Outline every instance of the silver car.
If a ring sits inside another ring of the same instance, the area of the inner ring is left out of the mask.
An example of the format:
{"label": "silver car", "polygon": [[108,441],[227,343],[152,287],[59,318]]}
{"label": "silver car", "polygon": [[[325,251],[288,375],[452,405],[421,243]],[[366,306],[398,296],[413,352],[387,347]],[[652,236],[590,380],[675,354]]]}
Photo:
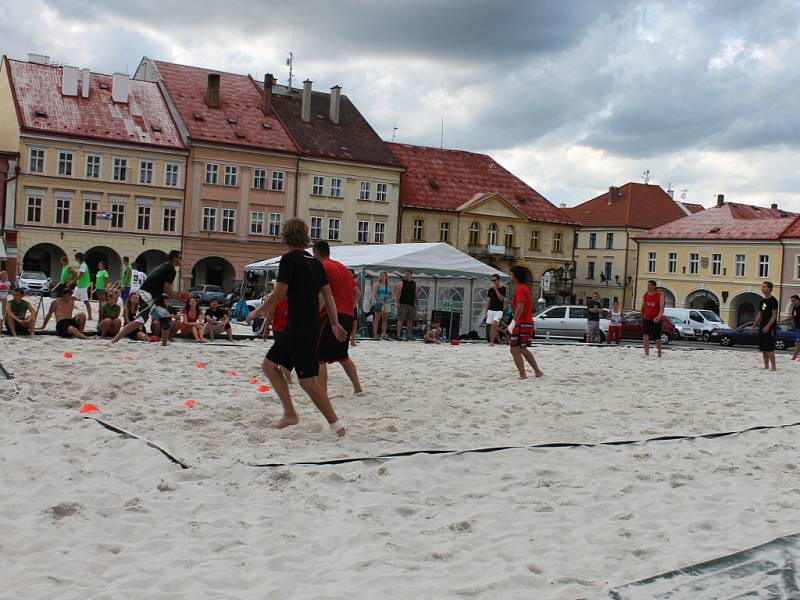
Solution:
{"label": "silver car", "polygon": [[[537,337],[553,337],[583,339],[586,333],[588,312],[585,305],[558,305],[549,307],[541,311],[534,316],[535,333]],[[601,322],[601,338],[603,337]]]}
{"label": "silver car", "polygon": [[50,278],[46,276],[44,272],[40,271],[22,271],[18,276],[16,285],[22,289],[24,293],[29,294],[45,293],[49,291],[51,283]]}

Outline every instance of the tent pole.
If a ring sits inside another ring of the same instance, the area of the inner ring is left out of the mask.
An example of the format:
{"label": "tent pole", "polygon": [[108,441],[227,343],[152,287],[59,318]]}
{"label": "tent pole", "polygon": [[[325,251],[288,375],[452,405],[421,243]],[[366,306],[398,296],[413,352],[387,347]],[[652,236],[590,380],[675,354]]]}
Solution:
{"label": "tent pole", "polygon": [[473,303],[474,297],[473,299],[474,289],[474,278],[470,278],[470,298],[468,315],[468,319],[464,321],[469,322],[469,328],[466,333],[468,333],[473,330],[471,328],[473,323],[471,321],[473,313]]}

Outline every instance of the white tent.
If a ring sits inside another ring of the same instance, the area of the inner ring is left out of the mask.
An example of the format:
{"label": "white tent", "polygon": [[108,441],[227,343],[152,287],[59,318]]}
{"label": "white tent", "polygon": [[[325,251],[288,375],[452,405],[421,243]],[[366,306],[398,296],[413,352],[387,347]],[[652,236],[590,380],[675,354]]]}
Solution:
{"label": "white tent", "polygon": [[[505,274],[475,259],[446,243],[412,243],[405,244],[331,246],[331,258],[356,271],[363,291],[363,310],[368,310],[371,304],[371,293],[373,281],[381,271],[386,271],[395,285],[408,269],[412,270],[420,292],[419,318],[428,321],[434,310],[460,313],[460,333],[478,330],[483,317],[483,309],[492,274],[507,279]],[[252,273],[277,272],[280,256],[247,265],[244,271]]]}

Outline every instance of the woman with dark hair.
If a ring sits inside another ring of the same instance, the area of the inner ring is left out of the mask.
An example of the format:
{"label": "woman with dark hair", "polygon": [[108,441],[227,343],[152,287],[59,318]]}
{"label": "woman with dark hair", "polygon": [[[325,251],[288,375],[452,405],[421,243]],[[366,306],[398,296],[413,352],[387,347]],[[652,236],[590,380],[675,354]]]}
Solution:
{"label": "woman with dark hair", "polygon": [[190,297],[183,308],[182,321],[179,326],[180,330],[180,335],[184,337],[192,337],[198,343],[204,343],[203,332],[203,327],[202,312],[196,297]]}
{"label": "woman with dark hair", "polygon": [[[124,304],[123,313],[124,324],[127,325],[136,321],[138,303],[139,297],[137,292],[130,292],[127,299]],[[146,334],[145,328],[143,324],[139,323],[139,327],[129,331],[126,335],[128,338],[134,341],[150,341],[150,338]]]}
{"label": "woman with dark hair", "polygon": [[516,266],[511,268],[509,274],[515,290],[511,305],[513,312],[513,318],[509,327],[510,335],[510,350],[515,364],[519,372],[520,379],[527,379],[525,368],[525,360],[533,369],[536,377],[544,376],[529,348],[534,334],[531,294],[528,285],[528,270],[523,267]]}

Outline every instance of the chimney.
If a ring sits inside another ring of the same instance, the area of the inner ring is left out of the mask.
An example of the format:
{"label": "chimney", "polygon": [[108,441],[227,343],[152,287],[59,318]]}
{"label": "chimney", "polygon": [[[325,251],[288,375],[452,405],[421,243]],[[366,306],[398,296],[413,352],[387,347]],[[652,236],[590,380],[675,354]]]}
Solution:
{"label": "chimney", "polygon": [[301,105],[301,120],[306,123],[310,122],[311,114],[311,105],[312,81],[307,79],[303,83],[303,87]]}
{"label": "chimney", "polygon": [[608,205],[611,205],[616,198],[618,194],[618,188],[614,186],[610,186],[609,188],[608,197]]}
{"label": "chimney", "polygon": [[82,78],[81,95],[84,99],[89,97],[90,83],[91,73],[90,69],[84,68],[82,71]]}
{"label": "chimney", "polygon": [[666,192],[670,197],[670,198],[674,199],[674,190],[671,189],[671,187],[669,187]]}
{"label": "chimney", "polygon": [[79,71],[77,67],[67,66],[66,65],[62,67],[62,94],[65,96],[78,96],[78,75]]}
{"label": "chimney", "polygon": [[275,81],[272,75],[269,73],[264,76],[264,93],[262,99],[262,111],[265,116],[271,115],[272,109],[272,89]]}
{"label": "chimney", "polygon": [[717,202],[716,206],[719,207],[721,207],[724,203],[724,195],[722,194],[718,194],[717,197]]}
{"label": "chimney", "polygon": [[130,90],[130,80],[128,74],[114,73],[112,81],[112,101],[116,103],[127,103]]}
{"label": "chimney", "polygon": [[776,203],[772,203],[771,205],[771,209],[776,210],[778,210],[778,204]]}
{"label": "chimney", "polygon": [[339,124],[340,118],[340,108],[341,86],[337,85],[331,88],[330,97],[330,117],[331,121],[335,124]]}
{"label": "chimney", "polygon": [[28,62],[36,64],[44,65],[48,65],[50,57],[46,55],[32,53],[28,53]]}
{"label": "chimney", "polygon": [[563,209],[567,208],[567,207],[566,203],[562,203],[564,202],[560,203],[559,208]]}
{"label": "chimney", "polygon": [[213,108],[218,108],[220,105],[220,75],[215,73],[209,73],[207,79],[207,93],[206,102],[208,107]]}

